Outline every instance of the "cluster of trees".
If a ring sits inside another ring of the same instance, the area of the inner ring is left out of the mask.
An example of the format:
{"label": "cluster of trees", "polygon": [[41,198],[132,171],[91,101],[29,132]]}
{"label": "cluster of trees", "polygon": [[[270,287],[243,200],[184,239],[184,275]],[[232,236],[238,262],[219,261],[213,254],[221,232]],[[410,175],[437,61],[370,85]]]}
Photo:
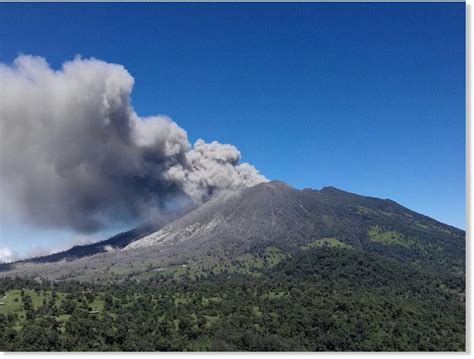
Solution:
{"label": "cluster of trees", "polygon": [[[249,351],[465,351],[465,306],[463,301],[464,281],[440,276],[384,260],[362,252],[328,248],[319,248],[288,259],[258,278],[237,274],[210,275],[206,278],[174,280],[158,276],[145,282],[126,282],[119,284],[97,285],[75,282],[40,282],[17,278],[0,280],[0,292],[28,288],[45,294],[43,302],[35,306],[27,293],[21,293],[22,311],[0,315],[0,350],[6,351]],[[94,311],[93,302],[101,302],[101,310]]]}

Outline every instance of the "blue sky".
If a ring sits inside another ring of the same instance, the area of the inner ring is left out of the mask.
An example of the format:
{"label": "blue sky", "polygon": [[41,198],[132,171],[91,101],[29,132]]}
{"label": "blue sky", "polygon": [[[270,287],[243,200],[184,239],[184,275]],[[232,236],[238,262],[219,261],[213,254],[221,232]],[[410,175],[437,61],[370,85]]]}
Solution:
{"label": "blue sky", "polygon": [[[465,228],[465,3],[359,4],[244,4],[18,4],[2,3],[0,7],[0,61],[9,63],[20,53],[44,56],[55,69],[78,54],[124,65],[136,80],[131,102],[140,115],[167,114],[187,131],[191,142],[199,138],[235,144],[241,152],[243,160],[252,163],[269,178],[282,180],[298,188],[319,188],[330,185],[356,193],[392,199],[412,209],[461,228]],[[48,231],[26,227],[20,223],[2,223],[0,242],[21,254],[40,244],[53,246],[76,235],[67,231]],[[117,229],[109,228],[103,237]]]}

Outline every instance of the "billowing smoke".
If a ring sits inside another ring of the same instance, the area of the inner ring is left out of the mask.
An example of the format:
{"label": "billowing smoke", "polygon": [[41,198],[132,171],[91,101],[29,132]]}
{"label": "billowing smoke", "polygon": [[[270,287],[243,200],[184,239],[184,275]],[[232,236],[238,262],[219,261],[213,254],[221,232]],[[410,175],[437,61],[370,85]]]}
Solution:
{"label": "billowing smoke", "polygon": [[0,180],[2,200],[2,211],[16,211],[31,224],[45,227],[70,228],[82,232],[93,232],[112,220],[137,219],[152,211],[184,198],[190,198],[198,205],[220,191],[254,185],[267,180],[252,165],[240,163],[240,153],[234,146],[215,142],[209,143],[199,140],[192,146],[188,141],[186,132],[170,119],[163,116],[140,118],[130,105],[130,96],[134,80],[123,66],[92,59],[76,59],[64,63],[61,70],[54,71],[43,58],[21,55],[10,65],[0,64]]}

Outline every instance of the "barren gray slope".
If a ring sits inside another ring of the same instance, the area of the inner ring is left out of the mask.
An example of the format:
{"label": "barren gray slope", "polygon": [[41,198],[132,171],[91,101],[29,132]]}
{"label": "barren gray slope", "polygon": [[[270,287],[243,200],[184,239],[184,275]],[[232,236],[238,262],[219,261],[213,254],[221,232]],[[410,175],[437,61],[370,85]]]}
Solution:
{"label": "barren gray slope", "polygon": [[297,190],[282,182],[273,181],[235,192],[221,195],[158,231],[128,245],[125,249],[176,244],[190,241],[204,243],[236,242],[245,247],[255,241],[287,242],[292,245],[301,245],[316,239],[327,237],[334,237],[355,247],[362,248],[367,244],[367,231],[370,226],[377,225],[415,235],[419,237],[444,238],[448,241],[451,236],[462,236],[463,232],[453,227],[445,225],[430,218],[412,211],[392,201],[357,195],[329,187],[318,190]]}
{"label": "barren gray slope", "polygon": [[218,243],[238,240],[244,246],[248,241],[269,239],[278,240],[299,232],[313,232],[317,224],[319,215],[316,211],[311,211],[311,203],[307,203],[305,196],[299,191],[281,182],[274,181],[250,188],[228,193],[224,193],[183,217],[173,222],[157,232],[149,235],[129,245],[124,249],[129,249],[161,245],[175,244],[188,241],[194,241]]}

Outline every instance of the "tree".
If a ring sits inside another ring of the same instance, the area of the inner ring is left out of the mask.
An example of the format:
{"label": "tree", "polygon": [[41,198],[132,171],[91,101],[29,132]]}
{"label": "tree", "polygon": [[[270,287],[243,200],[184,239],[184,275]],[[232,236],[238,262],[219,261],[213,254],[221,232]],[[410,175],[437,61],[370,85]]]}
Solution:
{"label": "tree", "polygon": [[106,311],[110,311],[112,309],[113,305],[113,296],[109,293],[107,293],[104,299],[104,308]]}
{"label": "tree", "polygon": [[77,306],[75,301],[74,301],[70,299],[66,299],[64,300],[63,300],[60,307],[61,311],[65,314],[72,314],[75,310]]}

